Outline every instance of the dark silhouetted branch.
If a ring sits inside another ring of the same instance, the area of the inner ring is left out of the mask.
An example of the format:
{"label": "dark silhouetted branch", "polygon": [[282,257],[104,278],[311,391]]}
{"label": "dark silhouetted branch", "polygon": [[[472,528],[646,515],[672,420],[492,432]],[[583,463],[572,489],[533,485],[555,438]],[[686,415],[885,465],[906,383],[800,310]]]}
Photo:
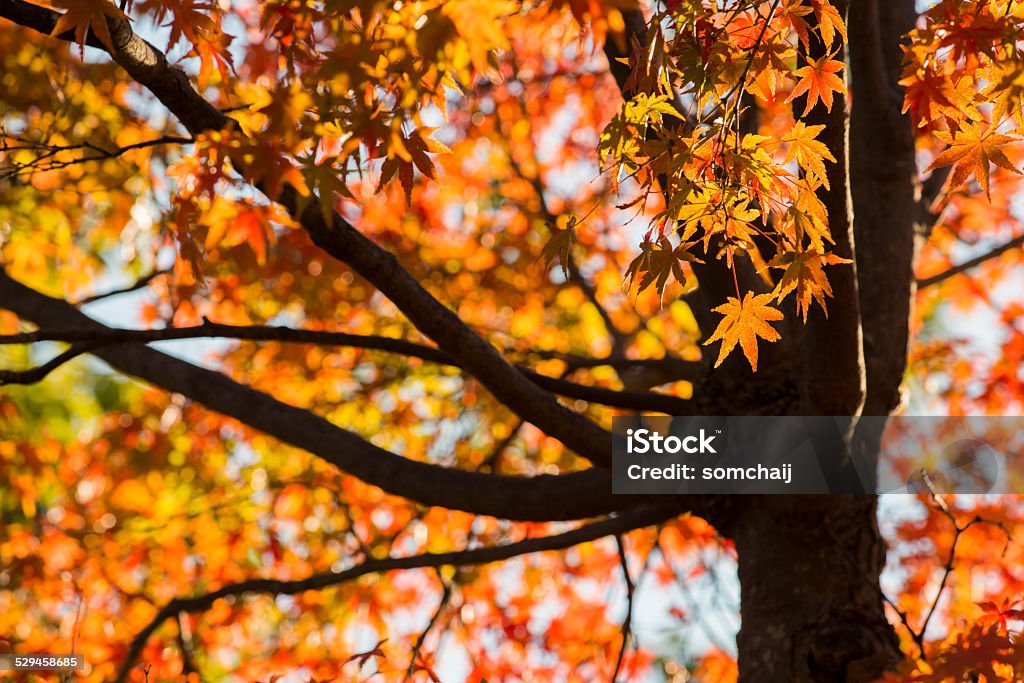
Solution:
{"label": "dark silhouetted branch", "polygon": [[[252,325],[242,326],[205,321],[199,326],[145,330],[133,330],[117,328],[67,330],[43,330],[0,337],[0,344],[31,343],[42,341],[88,342],[90,349],[103,345],[134,344],[198,338],[224,338],[257,341],[273,341],[345,346],[389,352],[464,369],[464,364],[437,348],[400,339],[379,336],[297,329],[278,326]],[[622,391],[584,385],[540,374],[527,368],[516,366],[530,381],[545,389],[566,397],[631,410],[650,411],[681,415],[693,412],[687,400],[668,395],[651,392]],[[80,347],[76,353],[64,354],[61,362],[6,376],[7,383],[31,383],[39,381],[61,364],[89,350]],[[592,358],[593,367],[606,364]],[[6,375],[0,375],[1,384]]]}

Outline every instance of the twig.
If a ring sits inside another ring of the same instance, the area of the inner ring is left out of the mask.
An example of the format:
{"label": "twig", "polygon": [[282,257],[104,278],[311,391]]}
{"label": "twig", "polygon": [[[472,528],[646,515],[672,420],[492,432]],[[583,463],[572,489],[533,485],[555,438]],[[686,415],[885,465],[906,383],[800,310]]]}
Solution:
{"label": "twig", "polygon": [[124,287],[103,292],[86,297],[73,304],[76,306],[83,306],[104,299],[136,291],[144,288],[155,279],[163,275],[169,274],[173,271],[169,270],[156,270],[140,278],[133,283]]}
{"label": "twig", "polygon": [[1004,533],[1006,540],[1002,553],[1005,554],[1012,537],[1002,522],[987,519],[977,515],[965,524],[960,523],[943,498],[936,493],[930,479],[926,473],[922,473],[925,485],[929,488],[933,507],[945,516],[952,524],[955,531],[938,589],[919,628],[915,630],[910,622],[909,615],[898,607],[895,602],[883,594],[882,598],[893,610],[907,631],[918,650],[921,661],[928,661],[925,646],[925,635],[929,624],[936,611],[954,567],[957,547],[961,536],[974,525],[986,524],[996,527]]}
{"label": "twig", "polygon": [[6,370],[0,370],[0,385],[33,384],[41,381],[53,371],[75,358],[101,345],[94,343],[83,343],[75,345],[61,353],[42,365],[24,371]]}
{"label": "twig", "polygon": [[509,434],[495,445],[488,457],[484,459],[480,466],[480,471],[491,472],[496,472],[503,456],[504,452],[515,439],[518,435],[524,423],[523,419],[518,419],[515,425],[510,429]]}
{"label": "twig", "polygon": [[[1009,532],[1001,522],[990,520],[976,516],[962,526],[943,499],[932,490],[931,496],[935,508],[950,520],[954,528],[954,535],[948,556],[936,595],[919,629],[920,640],[919,647],[922,642],[928,626],[937,608],[949,578],[953,571],[957,546],[962,535],[973,526],[980,524],[989,524],[1001,530],[1006,536],[1006,544],[1003,549],[1004,555],[1011,538]],[[931,485],[926,477],[926,482],[931,489]]]}
{"label": "twig", "polygon": [[917,280],[918,291],[939,283],[959,274],[961,274],[1024,244],[1024,235],[1020,235],[985,253],[932,276]]}
{"label": "twig", "polygon": [[634,602],[635,586],[629,572],[628,561],[625,551],[623,539],[621,534],[615,536],[620,565],[625,583],[627,596],[627,611],[622,626],[622,642],[611,679],[612,683],[617,683],[624,659],[632,634],[631,630]]}
{"label": "twig", "polygon": [[413,647],[410,662],[406,672],[406,679],[411,681],[414,672],[416,663],[420,656],[420,652],[426,638],[439,619],[442,613],[449,603],[452,593],[452,587],[450,583],[446,582],[438,570],[438,578],[442,585],[443,591],[438,606],[424,629],[419,635]]}

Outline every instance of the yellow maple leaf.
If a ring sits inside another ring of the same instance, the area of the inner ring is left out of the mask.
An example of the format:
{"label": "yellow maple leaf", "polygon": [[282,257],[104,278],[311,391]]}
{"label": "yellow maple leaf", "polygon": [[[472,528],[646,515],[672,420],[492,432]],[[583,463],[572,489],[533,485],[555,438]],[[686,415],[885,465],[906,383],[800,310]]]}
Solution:
{"label": "yellow maple leaf", "polygon": [[719,367],[738,342],[753,371],[757,371],[758,355],[758,336],[772,343],[780,339],[779,334],[768,322],[783,319],[784,315],[770,304],[774,297],[771,293],[756,295],[749,291],[742,300],[731,296],[726,303],[714,308],[714,312],[721,313],[725,316],[711,337],[704,342],[705,346],[721,339],[722,343],[715,367]]}

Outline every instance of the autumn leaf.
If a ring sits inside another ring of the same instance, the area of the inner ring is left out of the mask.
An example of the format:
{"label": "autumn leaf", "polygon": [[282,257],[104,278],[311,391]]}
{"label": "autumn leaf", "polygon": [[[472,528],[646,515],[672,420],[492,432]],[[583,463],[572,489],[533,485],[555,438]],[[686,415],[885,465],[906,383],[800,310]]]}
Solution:
{"label": "autumn leaf", "polygon": [[960,128],[952,135],[942,132],[936,134],[951,147],[938,155],[926,171],[953,165],[952,173],[948,182],[950,188],[957,188],[972,175],[976,178],[986,195],[990,197],[990,163],[1017,174],[1022,174],[1010,161],[999,147],[1019,139],[1014,137],[997,133],[991,126],[985,131],[980,124],[965,120]]}
{"label": "autumn leaf", "polygon": [[774,297],[771,293],[757,295],[748,291],[742,300],[730,296],[727,302],[713,309],[713,311],[723,314],[724,318],[711,336],[703,344],[708,345],[720,340],[722,345],[714,367],[719,367],[739,343],[753,371],[757,372],[758,356],[758,337],[773,343],[781,338],[779,334],[768,322],[782,320],[784,315],[770,304]]}
{"label": "autumn leaf", "polygon": [[847,41],[847,34],[845,24],[838,10],[832,3],[825,0],[810,0],[816,18],[821,37],[826,49],[831,50],[838,34],[842,37],[843,41]]}
{"label": "autumn leaf", "polygon": [[389,639],[385,638],[378,641],[374,647],[367,651],[354,654],[346,659],[345,663],[356,661],[360,667],[364,666],[367,662],[374,658],[386,658],[386,655],[381,646]]}
{"label": "autumn leaf", "polygon": [[[352,198],[352,194],[344,180],[342,171],[335,167],[339,159],[334,156],[325,157],[318,162],[312,155],[305,157],[300,157],[302,164],[301,171],[308,186],[314,189],[319,200],[322,215],[326,224],[332,224],[335,198],[336,194],[347,197]],[[304,199],[313,196],[307,194]]]}
{"label": "autumn leaf", "polygon": [[806,93],[807,101],[803,115],[807,115],[819,100],[829,112],[832,108],[834,93],[846,93],[846,86],[842,79],[836,74],[844,68],[844,64],[826,55],[793,72],[799,79],[787,101],[791,101]]}
{"label": "autumn leaf", "polygon": [[95,35],[111,52],[115,51],[108,25],[108,19],[113,19],[127,21],[128,17],[116,6],[108,0],[54,0],[54,7],[67,9],[65,13],[61,15],[53,29],[50,35],[60,35],[66,32],[72,31],[78,44],[83,52],[89,32]]}
{"label": "autumn leaf", "polygon": [[1024,610],[1017,607],[1023,601],[1019,600],[1012,601],[1008,600],[1004,600],[998,605],[992,601],[984,601],[975,603],[984,611],[983,617],[979,621],[980,623],[989,622],[997,623],[1004,633],[1007,632],[1008,625],[1008,621],[1015,620],[1024,620]]}
{"label": "autumn leaf", "polygon": [[833,296],[832,289],[823,269],[827,265],[849,264],[853,262],[831,253],[823,254],[813,249],[799,252],[787,251],[779,254],[769,263],[769,267],[786,269],[783,276],[777,285],[774,292],[777,302],[781,302],[790,292],[796,291],[797,311],[806,323],[809,309],[814,301],[818,303],[827,317],[826,298]]}
{"label": "autumn leaf", "polygon": [[943,117],[955,119],[959,117],[960,109],[954,104],[952,86],[947,75],[939,72],[930,64],[920,68],[910,63],[906,68],[899,84],[905,87],[903,113],[909,112],[919,128],[923,127]]}
{"label": "autumn leaf", "polygon": [[559,217],[558,221],[559,225],[550,225],[551,236],[542,251],[541,255],[547,268],[557,259],[560,264],[565,279],[569,280],[569,266],[571,258],[571,248],[579,241],[574,227],[578,224],[578,219],[575,215],[570,217]]}
{"label": "autumn leaf", "polygon": [[790,163],[794,158],[804,170],[813,174],[815,178],[821,181],[826,189],[829,189],[828,177],[824,164],[824,159],[834,163],[836,159],[826,145],[815,139],[826,126],[820,125],[807,126],[801,121],[797,121],[792,129],[780,139],[789,144],[783,163]]}
{"label": "autumn leaf", "polygon": [[627,286],[632,287],[639,280],[637,287],[638,293],[654,285],[659,298],[663,297],[670,278],[674,277],[678,283],[685,284],[686,279],[682,266],[683,261],[704,263],[689,251],[698,242],[684,242],[674,247],[667,236],[663,236],[655,242],[648,240],[641,245],[641,253],[627,266]]}

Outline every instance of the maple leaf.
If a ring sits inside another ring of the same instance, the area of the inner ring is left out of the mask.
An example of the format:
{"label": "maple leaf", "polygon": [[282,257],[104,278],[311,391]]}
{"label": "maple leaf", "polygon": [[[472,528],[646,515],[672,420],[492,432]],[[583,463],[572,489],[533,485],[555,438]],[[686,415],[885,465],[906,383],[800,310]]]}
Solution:
{"label": "maple leaf", "polygon": [[824,125],[807,126],[801,121],[797,121],[793,128],[785,135],[781,139],[789,144],[783,163],[789,163],[795,158],[800,166],[806,171],[811,173],[829,189],[824,160],[835,163],[836,159],[825,144],[816,140],[817,135],[824,129]]}
{"label": "maple leaf", "polygon": [[807,100],[803,116],[807,115],[819,100],[830,112],[833,102],[834,93],[846,93],[846,87],[843,79],[836,75],[844,68],[844,64],[825,55],[792,73],[800,79],[787,100],[789,102],[806,92]]}
{"label": "maple leaf", "polygon": [[985,601],[974,603],[983,610],[984,614],[978,623],[991,622],[998,623],[1002,631],[1006,633],[1008,626],[1008,621],[1013,620],[1020,620],[1024,619],[1024,611],[1016,607],[1021,604],[1022,600],[1010,601],[1005,598],[1000,606],[991,601]]}
{"label": "maple leaf", "polygon": [[779,254],[769,263],[770,267],[786,269],[775,290],[776,301],[780,303],[790,292],[796,291],[797,312],[801,315],[806,323],[808,312],[814,301],[818,302],[827,318],[826,298],[833,296],[833,292],[823,269],[826,265],[848,264],[853,262],[831,253],[823,254],[812,249],[804,251],[787,251]]}
{"label": "maple leaf", "polygon": [[981,125],[966,120],[952,136],[944,132],[937,133],[938,137],[951,146],[938,155],[925,172],[953,164],[952,174],[948,182],[950,188],[957,188],[973,174],[976,178],[989,199],[990,163],[1020,175],[1021,173],[998,147],[1019,139],[1014,137],[997,133],[991,126],[988,130],[983,130]]}
{"label": "maple leaf", "polygon": [[667,236],[662,236],[657,242],[645,241],[641,246],[641,254],[634,258],[627,268],[627,282],[630,287],[640,278],[638,286],[638,294],[654,284],[660,299],[662,297],[671,277],[681,284],[685,284],[685,274],[680,263],[683,261],[704,263],[688,250],[698,242],[683,242],[675,248]]}
{"label": "maple leaf", "polygon": [[786,4],[778,10],[778,15],[788,21],[793,32],[797,34],[799,42],[803,44],[805,51],[809,50],[809,28],[807,22],[804,17],[812,13],[813,8],[804,4],[803,0],[787,0]]}
{"label": "maple leaf", "polygon": [[752,371],[757,372],[758,354],[758,337],[770,342],[777,341],[782,337],[768,322],[782,320],[784,316],[780,311],[769,304],[774,298],[772,293],[758,295],[748,291],[742,301],[735,297],[729,297],[727,302],[713,309],[714,312],[722,313],[724,317],[710,338],[705,341],[704,346],[720,340],[722,343],[719,355],[714,367],[720,366],[733,350],[738,343],[751,366]]}
{"label": "maple leaf", "polygon": [[[334,195],[339,194],[346,197],[352,198],[353,196],[343,178],[343,173],[335,166],[339,159],[334,156],[325,157],[318,164],[315,160],[314,155],[300,157],[302,164],[301,171],[309,187],[316,190],[324,220],[327,224],[331,224],[334,207]],[[300,195],[304,201],[313,195]]]}
{"label": "maple leaf", "polygon": [[75,39],[83,53],[87,37],[90,32],[98,38],[111,52],[115,50],[109,30],[108,19],[115,19],[128,21],[128,17],[117,7],[107,0],[55,0],[54,6],[68,10],[57,21],[50,35],[60,35],[66,32],[73,31]]}
{"label": "maple leaf", "polygon": [[998,624],[976,624],[967,632],[958,634],[953,642],[945,644],[932,664],[933,681],[964,680],[964,672],[972,672],[986,681],[1003,681],[1010,680],[996,670],[997,665],[1010,663],[1012,655],[1012,643],[1007,634],[1001,632]]}
{"label": "maple leaf", "polygon": [[436,179],[435,166],[427,153],[451,153],[450,148],[429,136],[437,128],[429,127],[421,127],[408,136],[397,134],[392,135],[388,157],[381,166],[380,177],[376,191],[378,192],[397,174],[407,199],[407,205],[411,205],[411,199],[414,175],[414,168],[418,168],[427,178]]}
{"label": "maple leaf", "polygon": [[361,668],[363,666],[372,658],[378,657],[386,659],[386,655],[382,649],[382,645],[389,639],[385,638],[378,641],[378,642],[374,647],[367,651],[354,654],[347,658],[344,663],[346,664],[355,660]]}
{"label": "maple leaf", "polygon": [[918,127],[923,127],[943,116],[952,118],[959,116],[959,110],[951,99],[952,85],[947,75],[938,73],[930,65],[920,69],[912,64],[907,66],[899,83],[906,88],[902,112],[910,112]]}
{"label": "maple leaf", "polygon": [[550,266],[555,259],[559,260],[565,280],[569,280],[569,267],[572,246],[577,243],[578,238],[574,227],[579,223],[576,215],[568,218],[559,216],[558,223],[565,227],[550,225],[551,235],[541,254],[546,266]]}
{"label": "maple leaf", "polygon": [[626,122],[635,124],[660,123],[664,115],[672,119],[681,120],[685,118],[675,108],[669,95],[661,95],[651,96],[645,93],[640,93],[626,103],[624,110],[624,117]]}
{"label": "maple leaf", "polygon": [[438,129],[434,127],[421,127],[403,141],[405,148],[408,152],[415,167],[430,179],[436,179],[436,171],[433,162],[427,154],[428,152],[435,153],[450,153],[451,149],[442,143],[430,137],[431,133]]}
{"label": "maple leaf", "polygon": [[993,121],[1000,121],[1008,116],[1012,116],[1019,122],[1024,123],[1024,64],[1016,62],[1007,67],[993,69],[988,79],[990,82],[981,95],[988,101],[994,102],[991,117]]}
{"label": "maple leaf", "polygon": [[802,246],[806,237],[811,248],[821,252],[825,252],[825,242],[834,243],[828,225],[828,213],[823,203],[805,177],[797,183],[798,192],[794,203],[787,211],[785,224],[791,228],[791,235],[795,245]]}
{"label": "maple leaf", "polygon": [[826,0],[810,0],[815,15],[822,40],[827,49],[831,50],[837,33],[842,36],[844,42],[848,40],[845,24],[836,7]]}

